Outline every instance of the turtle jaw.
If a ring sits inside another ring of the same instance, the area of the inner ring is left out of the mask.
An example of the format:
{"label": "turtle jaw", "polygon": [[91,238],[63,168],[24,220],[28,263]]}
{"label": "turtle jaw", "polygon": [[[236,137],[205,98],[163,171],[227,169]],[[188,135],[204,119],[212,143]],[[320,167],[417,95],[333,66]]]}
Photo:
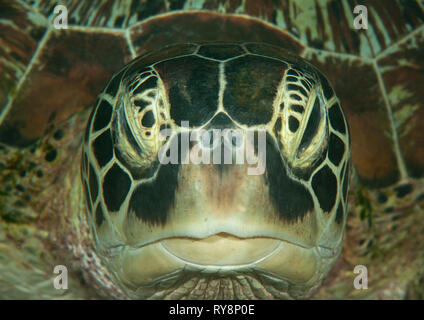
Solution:
{"label": "turtle jaw", "polygon": [[[138,248],[127,246],[123,247],[119,255],[114,259],[115,273],[128,295],[133,298],[164,298],[161,293],[176,297],[183,292],[190,298],[197,298],[190,291],[188,284],[193,279],[201,279],[208,282],[219,281],[237,281],[245,277],[257,282],[261,293],[269,298],[283,297],[300,298],[309,296],[314,288],[318,287],[337,257],[340,250],[330,259],[321,257],[317,247],[306,248],[280,239],[261,237],[241,238],[225,233],[220,233],[201,239],[178,237],[163,239]],[[205,296],[213,293],[205,291],[201,294]],[[231,298],[244,298],[236,295]]]}

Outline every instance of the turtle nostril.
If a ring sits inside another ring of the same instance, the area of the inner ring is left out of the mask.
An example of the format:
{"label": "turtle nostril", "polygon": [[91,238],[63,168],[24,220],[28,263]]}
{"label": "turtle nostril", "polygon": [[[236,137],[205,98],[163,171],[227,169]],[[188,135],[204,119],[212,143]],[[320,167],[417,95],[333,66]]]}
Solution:
{"label": "turtle nostril", "polygon": [[200,137],[201,148],[206,148],[212,150],[224,147],[237,149],[243,146],[243,137],[242,133],[237,130],[226,130],[222,131],[218,129],[208,130],[203,132]]}
{"label": "turtle nostril", "polygon": [[213,133],[211,130],[207,130],[202,132],[198,140],[202,149],[213,149],[216,142],[215,142],[214,138]]}
{"label": "turtle nostril", "polygon": [[224,133],[222,137],[223,142],[227,148],[237,149],[243,146],[243,133],[239,130],[235,129],[237,130],[228,130],[224,131]]}
{"label": "turtle nostril", "polygon": [[238,148],[242,147],[243,143],[243,133],[238,130],[232,130],[231,133],[231,138],[232,146],[236,148]]}

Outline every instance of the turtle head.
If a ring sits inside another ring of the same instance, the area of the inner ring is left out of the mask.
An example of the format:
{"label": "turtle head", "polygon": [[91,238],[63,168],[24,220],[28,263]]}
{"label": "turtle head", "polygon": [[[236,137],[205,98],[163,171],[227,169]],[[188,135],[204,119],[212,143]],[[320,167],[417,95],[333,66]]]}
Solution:
{"label": "turtle head", "polygon": [[338,100],[326,78],[312,66],[281,49],[262,44],[219,44],[197,45],[189,44],[171,47],[136,59],[115,75],[101,94],[88,126],[83,151],[82,179],[87,190],[87,214],[97,254],[125,293],[132,298],[158,298],[187,296],[193,298],[237,298],[252,297],[263,298],[306,297],[321,283],[340,253],[346,217],[346,197],[348,186],[350,150],[347,124]]}

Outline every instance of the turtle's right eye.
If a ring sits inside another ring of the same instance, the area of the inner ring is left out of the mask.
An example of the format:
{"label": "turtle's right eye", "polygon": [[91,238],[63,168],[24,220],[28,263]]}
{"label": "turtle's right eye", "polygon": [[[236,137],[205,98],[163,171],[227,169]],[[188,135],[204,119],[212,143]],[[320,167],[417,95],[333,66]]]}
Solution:
{"label": "turtle's right eye", "polygon": [[149,138],[156,125],[156,113],[158,100],[160,100],[160,96],[158,88],[158,79],[156,76],[148,74],[144,79],[136,81],[133,85],[135,86],[129,88],[129,93],[130,103],[128,105],[132,112],[135,120],[139,126],[138,128],[141,132],[144,138]]}
{"label": "turtle's right eye", "polygon": [[125,158],[126,162],[131,164],[136,167],[150,167],[163,143],[159,138],[160,129],[169,122],[169,112],[166,101],[163,94],[162,84],[157,74],[151,68],[147,68],[134,75],[130,76],[123,80],[123,89],[117,99],[117,120],[115,123],[115,143],[121,155]]}

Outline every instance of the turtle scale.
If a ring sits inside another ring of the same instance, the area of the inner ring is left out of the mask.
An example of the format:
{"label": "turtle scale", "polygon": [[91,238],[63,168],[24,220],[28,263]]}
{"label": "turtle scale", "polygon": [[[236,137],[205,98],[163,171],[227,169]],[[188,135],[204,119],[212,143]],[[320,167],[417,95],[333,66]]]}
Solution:
{"label": "turtle scale", "polygon": [[[416,85],[421,74],[415,70],[422,70],[422,61],[413,57],[420,57],[420,52],[415,42],[423,38],[422,22],[423,18],[422,4],[418,1],[393,1],[384,11],[378,1],[369,3],[370,21],[371,28],[374,32],[359,31],[359,41],[352,31],[344,27],[350,24],[351,5],[348,1],[339,3],[329,1],[325,4],[311,4],[316,13],[313,20],[306,24],[301,12],[300,19],[294,19],[301,9],[298,4],[291,2],[283,3],[279,9],[272,6],[263,7],[254,2],[247,1],[241,11],[253,16],[261,16],[263,20],[271,22],[288,31],[290,42],[299,43],[304,57],[315,56],[316,64],[325,70],[331,66],[355,63],[351,69],[355,71],[359,65],[365,64],[368,76],[364,78],[362,72],[356,73],[365,80],[374,79],[370,82],[379,82],[380,91],[389,98],[375,98],[379,107],[370,114],[359,114],[357,123],[366,125],[351,133],[353,137],[360,137],[359,132],[375,132],[382,136],[374,138],[373,146],[381,146],[373,159],[379,160],[383,157],[385,166],[381,166],[377,169],[368,163],[364,163],[361,170],[357,170],[361,177],[361,183],[374,187],[391,186],[399,177],[404,181],[405,177],[399,171],[392,146],[392,139],[383,136],[381,132],[390,130],[390,118],[384,110],[388,102],[394,111],[392,117],[393,121],[402,123],[402,126],[395,126],[408,174],[418,179],[409,183],[407,178],[401,185],[411,185],[414,192],[403,194],[389,188],[384,188],[368,195],[369,201],[376,205],[374,210],[387,210],[387,215],[402,203],[419,202],[423,200],[422,184],[421,180],[423,168],[421,155],[422,138],[419,107],[422,93]],[[72,21],[72,25],[109,26],[114,19],[98,19],[114,6],[107,5],[88,8],[81,5],[79,11],[85,13],[80,20],[76,14]],[[32,8],[26,4],[19,7],[21,3],[15,5],[25,22],[25,9],[46,17],[52,16],[53,2],[41,1],[36,4],[40,8]],[[132,18],[116,19],[132,30],[136,30],[138,22],[132,13]],[[343,74],[335,68],[335,72],[325,72],[334,85],[347,81],[338,81]],[[228,14],[241,7],[235,3],[222,1],[221,6]],[[4,109],[5,103],[3,103],[0,128],[7,120],[7,115],[15,112],[15,107]],[[182,8],[183,4],[168,6],[158,6],[150,12],[158,13],[167,8],[172,10]],[[359,166],[364,156],[360,152],[352,150],[354,166]],[[42,39],[41,35],[48,26],[47,19],[43,18],[46,24],[34,32],[35,39]],[[202,6],[214,11],[217,5],[206,1]],[[3,93],[1,101],[9,101],[13,91]],[[45,124],[36,137],[30,137],[25,143],[38,137],[48,130]],[[364,150],[377,150],[367,144],[366,134],[362,140],[365,146]],[[22,72],[26,69],[21,65],[20,73],[13,82],[13,87],[22,77]],[[382,179],[383,174],[375,178],[373,173],[380,172],[382,167],[388,178]],[[376,125],[379,121],[365,121],[375,116],[382,121],[382,125]],[[200,7],[188,5],[185,10],[196,10]],[[2,68],[20,65],[14,61]],[[95,19],[89,19],[93,12],[99,10]],[[408,65],[403,58],[407,54],[409,61],[415,62]],[[137,12],[135,5],[130,8],[128,12]],[[364,41],[372,45],[370,49],[363,45]],[[22,140],[21,134],[16,134],[16,141]],[[349,124],[352,118],[347,107]],[[48,47],[48,41],[41,43],[43,47]],[[343,105],[350,100],[341,98]],[[381,28],[378,21],[382,21],[385,28]],[[325,58],[325,63],[319,60],[320,56]],[[26,78],[32,75],[31,67]],[[330,12],[328,16],[322,13],[326,10]],[[29,120],[23,120],[24,125],[28,125]],[[78,11],[71,9],[71,16]],[[35,50],[34,45],[28,56]],[[348,36],[340,36],[336,31]],[[388,87],[381,89],[382,83]],[[24,63],[30,63],[27,57]],[[365,227],[364,233],[369,233]],[[133,32],[132,37],[138,36]],[[412,92],[406,89],[413,88]],[[352,146],[356,145],[353,139]],[[357,244],[352,242],[354,248]],[[172,15],[167,16],[172,19]],[[118,22],[113,23],[118,26]],[[327,29],[331,25],[331,30]]]}

